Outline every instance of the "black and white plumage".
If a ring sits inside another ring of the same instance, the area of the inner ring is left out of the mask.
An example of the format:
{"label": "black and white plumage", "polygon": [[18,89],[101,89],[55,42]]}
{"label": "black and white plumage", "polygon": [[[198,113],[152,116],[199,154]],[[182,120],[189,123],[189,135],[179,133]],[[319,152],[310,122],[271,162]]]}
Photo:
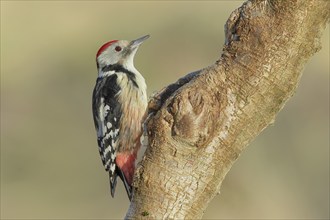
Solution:
{"label": "black and white plumage", "polygon": [[116,152],[115,144],[118,138],[119,132],[119,120],[121,117],[121,108],[120,104],[115,96],[120,92],[120,87],[116,84],[117,76],[118,75],[114,74],[107,77],[99,78],[97,79],[95,88],[93,92],[93,113],[95,125],[97,132],[97,138],[100,153],[103,164],[106,170],[110,172],[110,176],[114,175],[115,168],[114,164],[115,160]]}
{"label": "black and white plumage", "polygon": [[148,35],[131,42],[125,41],[111,41],[103,45],[98,51],[97,56],[98,77],[94,88],[92,105],[93,109],[93,115],[100,155],[104,166],[109,175],[111,191],[111,195],[114,196],[117,175],[123,180],[129,198],[131,198],[131,187],[135,166],[135,161],[137,152],[140,147],[140,138],[142,134],[142,123],[144,118],[147,105],[146,86],[145,81],[141,74],[136,70],[133,64],[133,59],[139,45],[150,36]]}

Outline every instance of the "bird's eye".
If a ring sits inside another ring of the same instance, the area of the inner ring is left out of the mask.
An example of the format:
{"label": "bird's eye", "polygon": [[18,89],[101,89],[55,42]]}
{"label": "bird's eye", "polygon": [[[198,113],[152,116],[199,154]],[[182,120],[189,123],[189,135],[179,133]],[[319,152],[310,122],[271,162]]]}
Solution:
{"label": "bird's eye", "polygon": [[116,46],[115,49],[115,51],[119,52],[120,51],[123,49],[119,46]]}

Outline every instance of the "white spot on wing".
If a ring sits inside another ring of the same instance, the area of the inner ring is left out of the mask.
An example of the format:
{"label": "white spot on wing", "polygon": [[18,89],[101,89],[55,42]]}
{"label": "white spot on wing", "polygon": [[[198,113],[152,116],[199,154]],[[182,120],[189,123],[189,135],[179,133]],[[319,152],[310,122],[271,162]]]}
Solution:
{"label": "white spot on wing", "polygon": [[112,163],[110,167],[110,171],[114,172],[116,167],[115,163]]}
{"label": "white spot on wing", "polygon": [[109,105],[105,105],[104,108],[104,117],[106,117],[107,116],[110,109],[110,106]]}
{"label": "white spot on wing", "polygon": [[114,161],[116,157],[116,153],[115,151],[112,155],[111,153],[111,160]]}
{"label": "white spot on wing", "polygon": [[105,138],[103,139],[109,139],[111,136],[112,140],[114,138],[114,134],[112,130],[110,130],[110,132],[106,134]]}
{"label": "white spot on wing", "polygon": [[98,137],[103,137],[105,134],[105,130],[104,123],[105,115],[104,108],[105,110],[104,103],[104,98],[101,98],[100,102],[99,115],[100,120],[98,124],[98,134],[97,132]]}
{"label": "white spot on wing", "polygon": [[[99,71],[98,76],[100,78],[107,76],[109,76],[116,73],[114,72],[116,71],[106,71],[108,72]],[[103,60],[107,59],[109,58],[103,58]]]}
{"label": "white spot on wing", "polygon": [[108,160],[104,166],[107,168],[107,166],[108,168],[111,162],[111,160]]}
{"label": "white spot on wing", "polygon": [[108,121],[106,125],[105,123],[105,119],[111,109],[109,105],[105,105],[104,98],[101,98],[100,102],[99,115],[98,128],[99,128],[97,132],[97,136],[100,137],[104,137],[106,134],[107,129],[110,129],[112,126],[113,125],[109,122]]}
{"label": "white spot on wing", "polygon": [[110,149],[112,148],[108,147],[104,150],[104,155],[106,155],[109,151],[110,153]]}

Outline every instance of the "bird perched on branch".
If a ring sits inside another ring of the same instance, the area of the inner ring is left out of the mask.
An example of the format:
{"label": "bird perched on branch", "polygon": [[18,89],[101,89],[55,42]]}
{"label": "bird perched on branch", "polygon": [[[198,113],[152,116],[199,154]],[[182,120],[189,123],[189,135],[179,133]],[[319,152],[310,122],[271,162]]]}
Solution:
{"label": "bird perched on branch", "polygon": [[109,174],[111,192],[112,198],[114,195],[118,175],[122,180],[130,200],[132,196],[132,184],[137,153],[141,145],[140,138],[143,132],[142,123],[146,115],[147,101],[146,85],[145,80],[141,74],[134,67],[133,60],[138,48],[145,40],[149,38],[149,34],[130,42],[125,40],[113,40],[106,43],[98,50],[96,57],[98,75],[93,93],[92,104],[93,115],[96,132],[99,151],[105,169]]}

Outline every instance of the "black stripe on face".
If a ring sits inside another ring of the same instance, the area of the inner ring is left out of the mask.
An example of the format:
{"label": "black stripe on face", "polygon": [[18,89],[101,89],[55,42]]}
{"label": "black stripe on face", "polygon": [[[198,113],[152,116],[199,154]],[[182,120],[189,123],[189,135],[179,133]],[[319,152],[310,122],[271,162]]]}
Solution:
{"label": "black stripe on face", "polygon": [[108,65],[103,67],[102,70],[104,72],[113,71],[118,72],[122,72],[126,74],[128,78],[132,82],[134,86],[138,88],[138,84],[136,82],[135,74],[122,66],[123,65],[118,64],[114,64],[112,65]]}

